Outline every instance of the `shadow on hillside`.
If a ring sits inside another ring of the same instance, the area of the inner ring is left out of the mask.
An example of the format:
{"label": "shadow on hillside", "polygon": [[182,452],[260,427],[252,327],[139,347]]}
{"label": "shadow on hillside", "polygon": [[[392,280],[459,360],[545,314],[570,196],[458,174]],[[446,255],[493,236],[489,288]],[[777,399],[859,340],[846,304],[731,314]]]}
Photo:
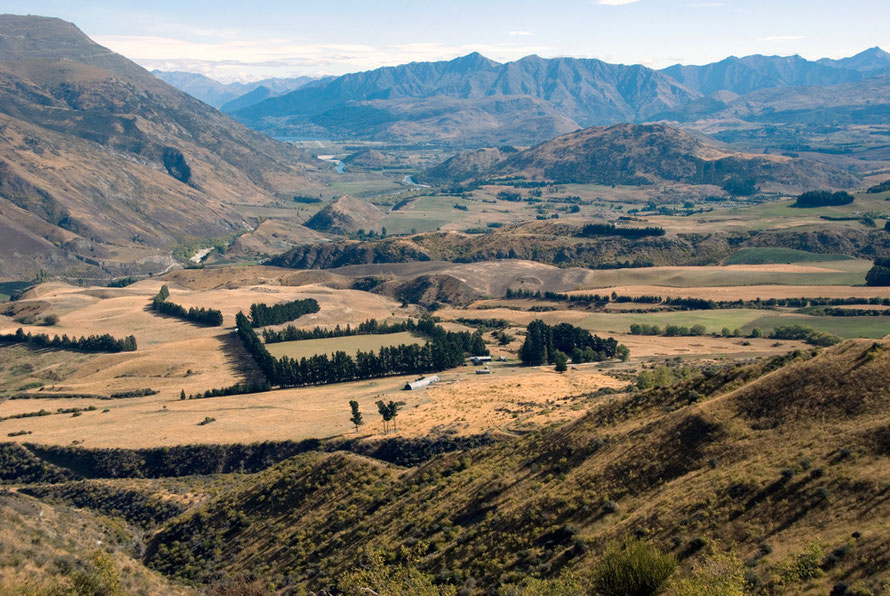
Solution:
{"label": "shadow on hillside", "polygon": [[241,382],[258,383],[264,381],[265,377],[234,332],[222,334],[218,337],[220,341],[222,351],[225,357],[225,362],[238,376],[242,378]]}

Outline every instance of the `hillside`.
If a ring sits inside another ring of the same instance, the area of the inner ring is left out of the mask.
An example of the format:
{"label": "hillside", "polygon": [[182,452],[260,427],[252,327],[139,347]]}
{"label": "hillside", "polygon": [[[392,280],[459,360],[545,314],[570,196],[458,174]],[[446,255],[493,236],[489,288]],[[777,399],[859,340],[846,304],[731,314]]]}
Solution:
{"label": "hillside", "polygon": [[[422,442],[384,441],[372,449],[357,449],[358,441],[333,452],[318,442],[195,447],[148,451],[29,446],[4,449],[3,469],[32,470],[30,493],[50,501],[47,514],[68,511],[63,502],[121,517],[156,531],[148,534],[144,564],[168,576],[191,583],[250,582],[259,575],[267,584],[256,593],[289,588],[363,593],[348,583],[358,560],[372,575],[360,575],[361,582],[391,582],[412,594],[408,584],[438,586],[421,593],[448,594],[446,586],[473,595],[529,587],[523,594],[582,593],[609,546],[635,536],[676,557],[680,565],[668,582],[666,594],[825,593],[842,584],[860,591],[878,589],[890,566],[886,531],[890,404],[885,387],[890,380],[890,351],[884,342],[850,341],[822,351],[795,352],[750,363],[708,366],[669,387],[615,394],[598,392],[577,398],[587,414],[572,423],[551,425],[521,436],[505,435],[457,447],[462,450],[443,454]],[[243,469],[241,476],[189,477],[188,472],[222,468]],[[419,452],[406,469],[386,463],[396,453]],[[139,517],[137,503],[152,504],[150,518]],[[177,479],[133,480],[169,475]]]}
{"label": "hillside", "polygon": [[[355,265],[412,264],[420,270],[400,270],[399,274],[414,277],[419,274],[453,275],[459,281],[470,284],[481,295],[501,295],[511,281],[530,281],[532,290],[546,290],[549,283],[562,286],[557,280],[533,274],[531,279],[505,265],[503,275],[494,275],[489,271],[443,267],[441,263],[472,264],[506,260],[532,261],[562,268],[580,267],[598,269],[641,266],[692,266],[715,265],[744,247],[780,247],[826,254],[838,254],[867,259],[890,256],[890,236],[881,231],[822,229],[787,230],[769,230],[756,233],[686,233],[644,237],[635,239],[611,234],[588,238],[577,238],[582,223],[561,219],[562,223],[536,221],[506,226],[487,234],[467,234],[452,232],[432,232],[406,237],[394,237],[362,242],[351,240],[323,243],[304,243],[268,260],[269,265],[298,269],[333,269]],[[571,289],[578,281],[568,283],[564,289]],[[431,261],[437,263],[432,269],[425,264]]]}
{"label": "hillside", "polygon": [[[806,355],[778,358],[746,367],[719,369],[670,389],[606,400],[591,398],[589,415],[572,424],[436,460],[404,473],[347,455],[299,457],[259,475],[254,481],[169,524],[154,538],[146,556],[150,566],[174,576],[202,580],[217,570],[244,572],[263,561],[270,576],[320,589],[351,570],[361,550],[380,548],[390,561],[414,565],[439,580],[482,591],[529,576],[553,578],[573,569],[584,574],[612,541],[634,533],[675,554],[688,575],[693,565],[732,547],[737,557],[752,561],[744,578],[751,585],[768,585],[780,577],[788,590],[824,592],[837,582],[873,584],[887,569],[888,538],[881,528],[888,511],[882,490],[887,478],[885,439],[890,405],[880,388],[888,379],[890,356],[882,343],[847,343],[811,359]],[[795,562],[812,556],[808,570],[795,574]],[[175,547],[188,540],[192,548]]]}
{"label": "hillside", "polygon": [[500,148],[486,148],[464,151],[423,172],[424,179],[434,181],[460,181],[483,176],[509,157],[518,151],[511,147],[502,147]]}
{"label": "hillside", "polygon": [[379,231],[385,213],[370,203],[347,195],[343,195],[335,201],[323,208],[305,223],[305,227],[320,232],[343,235],[355,234],[361,230],[366,232]]}
{"label": "hillside", "polygon": [[321,186],[315,179],[321,163],[234,122],[212,108],[167,85],[128,60],[92,42],[73,25],[53,18],[0,16],[0,164],[2,192],[0,199],[0,229],[4,229],[0,277],[27,278],[42,270],[89,276],[163,270],[170,265],[169,250],[179,242],[196,237],[223,237],[251,228],[254,223],[240,214],[233,204],[265,204],[279,195]]}
{"label": "hillside", "polygon": [[595,127],[561,136],[524,151],[505,157],[498,149],[463,153],[427,171],[426,175],[433,180],[448,177],[456,182],[483,175],[491,177],[516,177],[563,182],[636,185],[670,181],[721,186],[731,179],[750,179],[758,185],[789,191],[826,187],[849,188],[858,184],[858,180],[843,170],[825,164],[780,156],[745,154],[729,149],[710,139],[661,124],[638,125],[619,124],[607,127]]}

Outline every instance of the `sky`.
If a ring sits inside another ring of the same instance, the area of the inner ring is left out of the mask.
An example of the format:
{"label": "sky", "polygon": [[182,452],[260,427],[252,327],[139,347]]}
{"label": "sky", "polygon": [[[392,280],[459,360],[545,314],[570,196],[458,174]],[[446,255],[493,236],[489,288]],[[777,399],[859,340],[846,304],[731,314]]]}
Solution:
{"label": "sky", "polygon": [[497,61],[510,61],[533,53],[545,57],[567,56],[662,68],[676,63],[705,64],[736,54],[800,55],[808,59],[845,57],[877,45],[890,50],[890,0],[449,0],[342,0],[338,2],[264,0],[255,3],[229,0],[161,0],[134,2],[121,0],[0,0],[0,13],[51,15],[73,22],[96,41],[150,69],[194,71],[227,82],[302,75],[335,75],[410,62],[449,59],[475,51]]}

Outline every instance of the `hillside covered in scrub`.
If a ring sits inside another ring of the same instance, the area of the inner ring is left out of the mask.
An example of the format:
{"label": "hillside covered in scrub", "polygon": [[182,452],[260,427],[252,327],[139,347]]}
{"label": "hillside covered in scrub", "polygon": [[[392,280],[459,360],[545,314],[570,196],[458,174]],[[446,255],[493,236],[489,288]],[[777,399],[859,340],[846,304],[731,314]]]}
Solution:
{"label": "hillside covered in scrub", "polygon": [[522,259],[564,267],[614,268],[619,267],[709,265],[717,264],[743,247],[768,247],[787,248],[825,254],[839,254],[861,258],[890,257],[890,235],[878,230],[852,229],[816,229],[702,233],[697,232],[640,236],[630,234],[638,225],[623,225],[585,236],[581,220],[565,220],[558,223],[533,221],[503,226],[485,234],[468,234],[457,232],[432,232],[367,241],[346,240],[321,244],[302,244],[268,260],[269,265],[299,269],[329,269],[353,265],[439,261],[471,263],[502,259]]}
{"label": "hillside covered in scrub", "polygon": [[[890,538],[887,533],[890,438],[890,349],[879,341],[851,341],[820,351],[798,352],[745,364],[704,367],[650,390],[591,394],[583,402],[589,413],[577,421],[452,451],[405,468],[376,459],[373,452],[331,451],[304,444],[290,460],[254,459],[247,473],[216,477],[211,491],[206,479],[90,480],[89,449],[24,450],[6,455],[1,465],[31,468],[29,494],[113,515],[128,517],[127,507],[109,508],[109,500],[126,500],[109,483],[127,490],[143,504],[169,493],[172,482],[194,497],[151,508],[151,518],[133,517],[130,522],[158,529],[147,537],[143,565],[176,581],[196,586],[250,585],[257,593],[307,590],[354,594],[373,586],[388,593],[483,594],[610,593],[606,567],[639,556],[661,590],[673,594],[879,593],[890,569]],[[46,487],[84,475],[88,479],[59,490]]]}

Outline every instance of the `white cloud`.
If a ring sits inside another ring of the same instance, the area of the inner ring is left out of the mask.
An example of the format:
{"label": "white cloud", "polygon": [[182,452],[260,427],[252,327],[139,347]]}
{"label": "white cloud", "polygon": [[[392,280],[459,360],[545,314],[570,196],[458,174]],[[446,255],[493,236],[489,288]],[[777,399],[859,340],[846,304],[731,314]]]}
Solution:
{"label": "white cloud", "polygon": [[510,36],[529,36],[533,34],[529,31],[524,31],[521,30],[517,31],[512,31],[508,32],[509,37]]}
{"label": "white cloud", "polygon": [[553,53],[553,47],[513,43],[451,45],[435,42],[412,43],[388,46],[376,46],[363,44],[295,42],[283,39],[254,39],[195,41],[158,36],[115,36],[96,36],[97,42],[133,60],[148,69],[177,70],[200,73],[224,82],[255,80],[268,77],[304,75],[335,75],[416,61],[446,60],[477,51],[492,59],[500,61],[514,60],[527,55]]}
{"label": "white cloud", "polygon": [[640,1],[638,0],[598,0],[598,4],[602,5],[615,6],[619,6],[631,4]]}

